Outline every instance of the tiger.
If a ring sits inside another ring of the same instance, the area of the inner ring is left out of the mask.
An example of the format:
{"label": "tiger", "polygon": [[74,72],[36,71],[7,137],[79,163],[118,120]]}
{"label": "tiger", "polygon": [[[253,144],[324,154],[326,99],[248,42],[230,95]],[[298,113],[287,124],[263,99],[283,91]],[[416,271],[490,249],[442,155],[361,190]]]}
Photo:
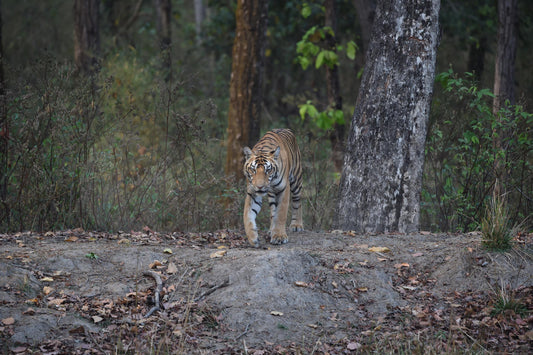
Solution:
{"label": "tiger", "polygon": [[271,213],[271,220],[269,233],[270,237],[270,243],[275,245],[287,243],[286,223],[289,206],[289,198],[292,194],[292,217],[289,231],[303,231],[303,224],[301,203],[302,181],[302,169],[300,161],[300,153],[294,133],[289,129],[274,129],[263,136],[252,149],[246,146],[243,150],[246,159],[243,170],[247,183],[247,194],[245,200],[243,217],[246,236],[250,244],[255,247],[259,247],[258,232],[256,222],[256,217],[261,209],[263,197],[267,194]]}

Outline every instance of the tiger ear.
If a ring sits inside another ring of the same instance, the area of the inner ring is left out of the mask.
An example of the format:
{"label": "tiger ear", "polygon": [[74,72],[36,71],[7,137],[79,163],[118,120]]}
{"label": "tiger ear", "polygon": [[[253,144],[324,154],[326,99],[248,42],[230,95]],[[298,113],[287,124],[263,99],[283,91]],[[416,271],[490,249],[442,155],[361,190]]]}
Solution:
{"label": "tiger ear", "polygon": [[243,148],[243,152],[245,156],[246,159],[249,159],[251,157],[252,153],[251,149],[247,146]]}
{"label": "tiger ear", "polygon": [[271,153],[273,157],[273,158],[277,160],[279,156],[280,152],[280,147],[278,146],[275,150],[271,152]]}

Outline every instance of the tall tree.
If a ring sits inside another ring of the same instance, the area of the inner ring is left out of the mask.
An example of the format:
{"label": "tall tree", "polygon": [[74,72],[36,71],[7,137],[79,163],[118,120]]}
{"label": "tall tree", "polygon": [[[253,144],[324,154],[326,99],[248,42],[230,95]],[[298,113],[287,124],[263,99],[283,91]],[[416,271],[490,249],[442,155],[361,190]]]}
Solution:
{"label": "tall tree", "polygon": [[7,222],[5,225],[9,225],[10,211],[7,202],[8,170],[8,160],[9,138],[9,126],[6,101],[6,91],[4,77],[4,57],[2,37],[2,4],[0,0],[0,202],[3,207],[3,211],[0,215],[1,219]]}
{"label": "tall tree", "polygon": [[[342,110],[342,97],[340,93],[339,72],[338,65],[331,67],[326,65],[326,75],[328,102],[328,105],[335,110]],[[332,156],[335,167],[338,173],[341,171],[343,162],[343,153],[344,149],[343,145],[345,129],[345,125],[335,122],[331,133],[330,134],[330,140],[332,147]],[[326,40],[328,49],[334,51],[337,45],[336,37],[337,29],[337,16],[335,4],[335,0],[325,0],[325,26],[330,27],[333,33],[326,33]]]}
{"label": "tall tree", "polygon": [[268,8],[268,0],[239,0],[237,4],[236,17],[236,27],[232,55],[232,71],[230,81],[230,102],[228,116],[227,143],[226,176],[233,176],[238,179],[242,179],[243,147],[248,146],[253,146],[259,138],[260,130],[260,112],[262,100],[262,93],[264,58]]}
{"label": "tall tree", "polygon": [[97,70],[100,47],[99,28],[99,0],[75,0],[74,3],[74,38],[75,62],[79,70],[88,73],[92,73]]}
{"label": "tall tree", "polygon": [[196,44],[199,45],[201,44],[202,36],[202,26],[206,16],[206,8],[203,0],[194,0],[195,20],[196,40]]}
{"label": "tall tree", "polygon": [[[498,0],[498,23],[497,48],[495,65],[494,88],[493,112],[497,119],[501,119],[499,112],[507,101],[511,105],[515,103],[514,80],[515,61],[517,46],[517,27],[518,23],[517,8],[518,0]],[[501,183],[505,178],[505,170],[499,154],[495,159],[494,166],[495,177],[494,194],[499,195],[503,193]],[[506,133],[494,128],[494,145],[497,150],[503,149],[502,144],[502,136]]]}
{"label": "tall tree", "polygon": [[168,82],[171,78],[171,7],[171,0],[154,0],[154,3],[156,11],[156,26],[158,37],[163,68],[165,80]]}
{"label": "tall tree", "polygon": [[375,18],[364,71],[345,153],[345,161],[340,184],[340,195],[337,213],[337,224],[339,228],[367,232],[386,232],[390,231],[413,232],[419,228],[420,199],[426,132],[433,86],[438,35],[438,16],[441,0],[380,0],[377,4]]}

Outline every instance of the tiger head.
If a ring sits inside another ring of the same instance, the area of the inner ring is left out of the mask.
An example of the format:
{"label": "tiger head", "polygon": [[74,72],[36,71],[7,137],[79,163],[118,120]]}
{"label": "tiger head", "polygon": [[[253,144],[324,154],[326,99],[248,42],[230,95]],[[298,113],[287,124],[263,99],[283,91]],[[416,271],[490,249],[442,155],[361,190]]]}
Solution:
{"label": "tiger head", "polygon": [[277,161],[279,157],[280,149],[279,145],[276,149],[269,152],[259,151],[260,152],[254,151],[247,147],[243,149],[246,159],[244,166],[244,174],[248,181],[249,192],[252,193],[264,194],[268,192],[272,179],[276,176],[278,169],[278,165]]}

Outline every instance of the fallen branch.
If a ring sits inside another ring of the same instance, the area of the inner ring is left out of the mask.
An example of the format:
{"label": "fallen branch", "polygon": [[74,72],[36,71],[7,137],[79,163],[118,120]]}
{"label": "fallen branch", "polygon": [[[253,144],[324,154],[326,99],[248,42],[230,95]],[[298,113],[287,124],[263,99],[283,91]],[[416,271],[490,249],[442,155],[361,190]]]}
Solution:
{"label": "fallen branch", "polygon": [[244,332],[237,336],[234,340],[235,341],[236,341],[245,335],[249,332],[249,325],[251,324],[247,324],[245,329]]}
{"label": "fallen branch", "polygon": [[152,307],[144,317],[144,318],[148,318],[150,316],[156,311],[157,311],[161,310],[160,305],[160,294],[162,290],[163,285],[162,282],[160,275],[153,271],[147,271],[142,274],[145,276],[149,276],[154,278],[156,282],[156,286],[154,298],[155,305]]}
{"label": "fallen branch", "polygon": [[229,278],[227,278],[223,283],[214,286],[209,289],[196,298],[195,298],[194,302],[198,302],[218,289],[225,287],[229,285]]}

